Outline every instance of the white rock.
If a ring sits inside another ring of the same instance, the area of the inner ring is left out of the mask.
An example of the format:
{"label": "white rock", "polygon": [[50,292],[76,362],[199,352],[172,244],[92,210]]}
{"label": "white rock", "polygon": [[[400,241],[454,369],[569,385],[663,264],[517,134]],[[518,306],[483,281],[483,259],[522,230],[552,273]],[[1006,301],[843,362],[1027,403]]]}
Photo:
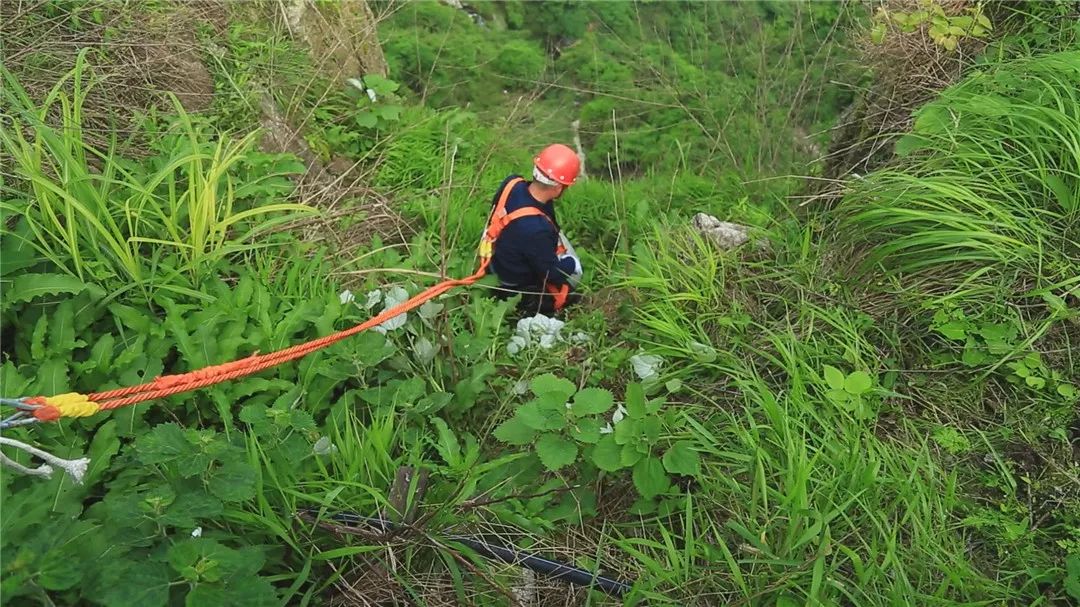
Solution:
{"label": "white rock", "polygon": [[697,213],[692,220],[692,225],[703,235],[723,250],[733,249],[749,241],[749,228],[738,224],[722,221],[715,217],[704,213]]}

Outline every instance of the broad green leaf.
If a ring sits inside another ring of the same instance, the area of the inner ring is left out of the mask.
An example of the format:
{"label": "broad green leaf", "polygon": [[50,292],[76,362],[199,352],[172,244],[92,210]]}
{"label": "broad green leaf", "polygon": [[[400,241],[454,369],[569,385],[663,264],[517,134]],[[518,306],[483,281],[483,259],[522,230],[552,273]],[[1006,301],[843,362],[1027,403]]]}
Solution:
{"label": "broad green leaf", "polygon": [[228,547],[213,539],[207,538],[188,538],[174,544],[168,549],[167,558],[172,568],[186,579],[193,582],[216,582],[237,573],[250,574],[260,569],[264,561],[261,552],[249,550],[242,551]]}
{"label": "broad green leaf", "polygon": [[615,442],[621,445],[629,443],[637,438],[639,430],[639,422],[633,419],[626,418],[618,423],[613,424],[613,434]]}
{"label": "broad green leaf", "polygon": [[871,389],[873,381],[870,375],[864,371],[855,371],[847,376],[844,385],[845,391],[853,395],[860,395],[865,393]]}
{"label": "broad green leaf", "polygon": [[646,454],[643,450],[647,452],[647,447],[643,447],[636,443],[627,443],[621,447],[620,456],[620,466],[627,467],[633,466],[639,462]]}
{"label": "broad green leaf", "polygon": [[1074,399],[1078,395],[1078,391],[1074,385],[1063,383],[1057,386],[1056,390],[1059,395],[1068,399]]}
{"label": "broad green leaf", "polygon": [[49,396],[70,392],[70,385],[68,375],[68,360],[60,358],[51,358],[43,363],[38,367],[35,394]]}
{"label": "broad green leaf", "polygon": [[196,526],[200,519],[210,519],[219,517],[224,510],[222,502],[217,498],[200,491],[186,491],[180,493],[161,518],[161,522],[187,530]]}
{"label": "broad green leaf", "polygon": [[557,395],[551,393],[548,398],[537,398],[524,404],[517,410],[516,415],[525,424],[529,427],[540,431],[561,429],[566,426],[565,406]]}
{"label": "broad green leaf", "polygon": [[197,449],[188,439],[183,429],[175,423],[168,423],[155,426],[147,433],[139,436],[136,442],[136,457],[141,463],[150,465],[155,464],[169,463],[180,458],[191,457],[197,453]]}
{"label": "broad green leaf", "polygon": [[494,436],[499,440],[508,444],[518,446],[529,444],[535,439],[536,431],[523,422],[521,418],[516,415],[503,423],[494,430]]}
{"label": "broad green leaf", "polygon": [[636,382],[627,385],[625,392],[625,407],[630,418],[635,419],[640,419],[646,416],[646,401],[644,388],[642,384]]}
{"label": "broad green leaf", "polygon": [[640,494],[647,499],[661,494],[667,491],[670,485],[669,479],[660,460],[652,456],[640,460],[634,467],[632,475],[634,484]]}
{"label": "broad green leaf", "polygon": [[29,301],[35,298],[48,295],[75,294],[82,292],[87,286],[75,276],[56,274],[26,273],[15,277],[10,286],[3,289],[4,299],[8,304]]}
{"label": "broad green leaf", "polygon": [[622,449],[620,445],[616,443],[612,434],[607,434],[602,436],[592,450],[591,458],[594,464],[602,470],[611,472],[619,470],[623,467],[620,460],[620,456]]}
{"label": "broad green leaf", "polygon": [[614,398],[610,391],[599,388],[586,388],[577,392],[574,396],[570,411],[577,416],[594,415],[603,413],[609,410],[614,404]]}
{"label": "broad green leaf", "polygon": [[32,332],[30,345],[31,357],[35,360],[43,360],[46,356],[46,351],[45,346],[49,320],[47,314],[42,314],[38,319]]}
{"label": "broad green leaf", "polygon": [[93,487],[109,467],[113,457],[119,452],[120,442],[116,435],[116,420],[109,420],[103,424],[95,431],[87,453],[90,460],[84,482],[86,486]]}
{"label": "broad green leaf", "polygon": [[395,121],[399,119],[404,107],[399,105],[386,105],[378,108],[378,112],[381,118],[390,121]]}
{"label": "broad green leaf", "polygon": [[970,28],[974,22],[974,18],[971,16],[955,16],[951,18],[951,24],[950,31],[954,31],[955,35],[965,35],[965,28]]}
{"label": "broad green leaf", "polygon": [[76,346],[75,324],[73,304],[70,299],[60,304],[51,316],[47,333],[48,337],[48,345],[47,350],[50,355],[68,355]]}
{"label": "broad green leaf", "polygon": [[430,420],[436,428],[438,435],[438,439],[435,444],[436,448],[440,455],[447,464],[451,466],[456,466],[461,458],[461,451],[459,441],[454,433],[440,417],[434,417]]}
{"label": "broad green leaf", "polygon": [[48,590],[60,591],[72,588],[79,584],[82,580],[85,567],[76,554],[71,554],[66,546],[51,549],[43,555],[36,581],[44,588]]}
{"label": "broad green leaf", "polygon": [[657,443],[662,430],[662,422],[660,417],[656,416],[652,416],[640,421],[645,440],[648,445],[653,445]]}
{"label": "broad green leaf", "polygon": [[678,441],[669,448],[664,454],[662,459],[665,469],[672,474],[678,474],[694,476],[698,476],[701,472],[700,465],[700,457],[697,451],[693,449],[693,444],[689,441]]}
{"label": "broad green leaf", "polygon": [[366,86],[374,91],[380,96],[384,96],[395,91],[399,88],[400,84],[377,73],[363,74],[363,82]]}
{"label": "broad green leaf", "polygon": [[[24,218],[16,222],[13,230],[6,230],[0,241],[0,276],[8,277],[20,275],[22,271],[37,264],[41,259],[38,253],[32,244],[32,235],[30,225]],[[0,223],[11,228],[11,217],[0,214]]]}
{"label": "broad green leaf", "polygon": [[838,404],[846,403],[852,396],[852,395],[845,391],[841,390],[830,390],[826,392],[826,397],[831,401]]}
{"label": "broad green leaf", "polygon": [[1065,558],[1065,565],[1066,573],[1064,586],[1067,593],[1074,599],[1080,600],[1080,554],[1071,554]]}
{"label": "broad green leaf", "polygon": [[370,110],[358,110],[355,115],[354,118],[356,125],[361,128],[374,128],[377,124],[378,119],[374,112]]}
{"label": "broad green leaf", "polygon": [[315,420],[309,412],[301,409],[291,409],[289,412],[289,424],[293,430],[305,431],[314,430],[316,426]]}
{"label": "broad green leaf", "polygon": [[561,398],[564,403],[573,395],[576,389],[573,383],[568,380],[557,377],[553,374],[548,373],[537,377],[531,381],[530,386],[533,393],[538,397],[543,397],[550,394],[554,398]]}
{"label": "broad green leaf", "polygon": [[248,404],[241,408],[238,417],[240,421],[250,426],[250,431],[260,437],[267,437],[274,436],[277,431],[274,427],[268,414],[270,410],[266,405],[258,404]]}
{"label": "broad green leaf", "polygon": [[832,390],[843,390],[845,385],[845,375],[838,369],[830,365],[824,365],[824,375],[826,383]]}
{"label": "broad green leaf", "polygon": [[954,320],[936,327],[937,331],[947,338],[954,340],[966,340],[968,333],[968,329],[969,323],[964,320]]}
{"label": "broad green leaf", "polygon": [[89,356],[86,361],[77,364],[78,368],[81,372],[87,372],[108,373],[111,368],[111,361],[113,357],[115,344],[115,337],[110,333],[104,333],[97,341],[92,348]]}
{"label": "broad green leaf", "polygon": [[969,336],[966,346],[961,357],[961,361],[966,365],[972,367],[980,365],[987,359],[987,355],[978,344],[974,338]]}
{"label": "broad green leaf", "polygon": [[175,502],[176,497],[176,493],[171,486],[162,482],[159,482],[151,487],[146,491],[139,494],[139,499],[138,508],[143,512],[155,517],[164,512],[169,506]]}
{"label": "broad green leaf", "polygon": [[249,464],[239,461],[228,461],[212,473],[209,484],[210,493],[225,501],[242,501],[254,497],[257,480],[257,473]]}
{"label": "broad green leaf", "polygon": [[31,385],[33,381],[22,376],[15,365],[10,360],[6,360],[0,368],[0,395],[7,397],[14,397],[27,395],[27,388]]}
{"label": "broad green leaf", "polygon": [[185,607],[201,607],[213,605],[227,605],[231,607],[277,607],[281,602],[274,587],[266,578],[250,575],[230,577],[219,583],[211,584],[201,584],[192,589],[185,599]]}
{"label": "broad green leaf", "polygon": [[571,424],[569,429],[572,437],[577,441],[590,444],[594,444],[600,440],[602,424],[601,419],[591,417],[577,420]]}
{"label": "broad green leaf", "polygon": [[358,363],[366,367],[373,367],[389,358],[395,351],[395,345],[388,340],[386,336],[374,331],[366,331],[349,340],[353,347],[352,351]]}
{"label": "broad green leaf", "polygon": [[549,470],[557,470],[573,463],[577,458],[578,448],[576,443],[558,434],[552,433],[547,433],[540,436],[536,444],[536,450],[542,464]]}
{"label": "broad green leaf", "polygon": [[110,607],[162,607],[168,603],[170,583],[174,577],[166,564],[149,560],[143,560],[137,563],[129,559],[121,558],[107,559],[103,569],[102,587],[104,591],[100,599],[101,603]]}

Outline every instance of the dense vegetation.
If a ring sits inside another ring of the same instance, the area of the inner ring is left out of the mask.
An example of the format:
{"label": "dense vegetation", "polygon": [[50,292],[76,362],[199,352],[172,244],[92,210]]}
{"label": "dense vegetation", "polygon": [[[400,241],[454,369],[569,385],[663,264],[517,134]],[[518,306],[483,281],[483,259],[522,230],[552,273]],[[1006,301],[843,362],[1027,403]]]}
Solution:
{"label": "dense vegetation", "polygon": [[[12,605],[605,604],[619,601],[598,592],[523,579],[520,569],[480,559],[452,536],[481,535],[634,582],[625,604],[719,605],[1066,604],[1080,599],[1080,58],[1080,27],[1073,4],[886,2],[880,11],[835,2],[491,2],[460,9],[434,2],[370,2],[389,73],[362,75],[370,97],[308,50],[280,3],[191,4],[47,0],[2,19],[6,46],[0,110],[0,395],[7,398],[105,390],[289,346],[351,326],[445,277],[471,274],[492,188],[546,142],[580,137],[589,176],[560,201],[560,219],[584,259],[588,304],[571,312],[553,347],[508,348],[517,319],[511,305],[487,298],[484,285],[457,290],[379,328],[256,376],[97,415],[3,430],[63,458],[91,458],[81,485],[57,471],[49,480],[3,470],[0,479],[0,600]],[[140,51],[155,39],[183,40],[205,66],[209,89],[201,99]],[[751,226],[751,243],[723,251],[688,224],[697,211]],[[326,526],[336,511],[410,521],[396,533]],[[875,99],[905,87],[925,87],[909,104],[883,108]],[[426,474],[426,489],[394,484],[404,466]],[[347,27],[344,4],[319,2],[318,8]],[[276,145],[284,121],[304,144]],[[27,453],[4,447],[5,455],[33,467]]]}

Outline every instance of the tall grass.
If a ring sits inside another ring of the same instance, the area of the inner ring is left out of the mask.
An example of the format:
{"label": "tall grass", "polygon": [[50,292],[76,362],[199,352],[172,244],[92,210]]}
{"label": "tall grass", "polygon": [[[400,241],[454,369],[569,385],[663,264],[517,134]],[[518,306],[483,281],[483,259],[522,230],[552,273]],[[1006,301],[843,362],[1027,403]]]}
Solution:
{"label": "tall grass", "polygon": [[694,596],[693,604],[834,605],[951,604],[993,597],[1007,602],[1019,599],[1014,589],[985,575],[967,554],[968,536],[958,522],[964,500],[956,472],[947,470],[934,458],[932,445],[907,423],[891,437],[882,438],[874,423],[857,419],[823,398],[820,376],[823,343],[798,339],[820,320],[807,310],[796,326],[783,330],[757,327],[758,344],[745,343],[716,365],[740,396],[701,401],[697,406],[683,405],[688,434],[704,447],[708,464],[699,487],[686,497],[685,511],[613,526],[608,542],[633,557],[647,582],[641,597],[649,601]]}
{"label": "tall grass", "polygon": [[[296,214],[314,211],[305,205],[273,202],[242,209],[236,198],[237,185],[230,173],[252,147],[256,133],[234,140],[221,135],[214,144],[202,143],[194,122],[173,99],[177,110],[176,126],[186,139],[165,156],[148,165],[121,157],[114,134],[104,150],[91,143],[82,126],[83,106],[94,83],[83,51],[70,71],[62,77],[40,104],[34,102],[13,75],[1,66],[8,126],[0,132],[0,149],[9,160],[16,182],[11,184],[1,208],[25,221],[32,236],[31,244],[53,265],[84,280],[98,282],[113,288],[166,289],[199,296],[193,287],[222,257],[261,246],[254,237]],[[275,176],[262,174],[257,181]]]}
{"label": "tall grass", "polygon": [[[813,605],[964,604],[1027,604],[1037,597],[1032,570],[1054,567],[1052,554],[1033,549],[1026,564],[992,559],[972,547],[986,539],[965,519],[984,499],[981,487],[1014,483],[1008,468],[948,467],[921,419],[909,416],[910,397],[894,358],[907,349],[889,319],[876,319],[858,309],[871,300],[851,298],[871,287],[853,275],[827,275],[829,253],[803,229],[775,229],[769,234],[774,257],[751,260],[747,253],[725,253],[680,230],[660,229],[637,246],[633,267],[622,283],[639,292],[635,315],[642,332],[641,345],[668,358],[668,375],[680,377],[691,395],[677,405],[683,420],[669,431],[700,446],[707,468],[679,508],[610,526],[605,543],[631,556],[644,582],[636,599],[662,603],[677,595],[692,604]],[[866,372],[873,380],[869,414],[860,415],[829,400],[824,366]],[[711,346],[715,356],[703,359],[691,340]],[[943,237],[928,230],[926,238]]]}
{"label": "tall grass", "polygon": [[903,157],[892,169],[879,171],[857,184],[838,210],[841,218],[836,228],[836,240],[860,252],[861,270],[880,268],[891,274],[908,277],[930,273],[946,274],[978,298],[1002,285],[1014,293],[1039,288],[1059,288],[1077,284],[1080,253],[1080,97],[1075,85],[1080,79],[1080,52],[1064,52],[991,66],[942,93],[939,98],[919,111],[913,132],[902,139],[896,148]]}

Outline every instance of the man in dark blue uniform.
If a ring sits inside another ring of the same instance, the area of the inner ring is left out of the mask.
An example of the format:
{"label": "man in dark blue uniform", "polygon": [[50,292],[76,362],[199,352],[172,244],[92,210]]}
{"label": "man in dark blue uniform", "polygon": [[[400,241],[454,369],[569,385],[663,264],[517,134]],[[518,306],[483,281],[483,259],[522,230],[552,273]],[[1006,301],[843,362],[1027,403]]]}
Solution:
{"label": "man in dark blue uniform", "polygon": [[583,273],[580,261],[561,233],[556,215],[554,202],[577,178],[580,168],[580,160],[570,148],[557,144],[547,147],[534,159],[533,180],[529,182],[514,174],[503,181],[495,195],[493,205],[496,209],[505,189],[510,188],[505,201],[505,215],[510,219],[502,228],[495,242],[491,268],[501,281],[496,294],[503,299],[522,294],[519,310],[550,315],[575,302],[580,297],[571,291]]}

